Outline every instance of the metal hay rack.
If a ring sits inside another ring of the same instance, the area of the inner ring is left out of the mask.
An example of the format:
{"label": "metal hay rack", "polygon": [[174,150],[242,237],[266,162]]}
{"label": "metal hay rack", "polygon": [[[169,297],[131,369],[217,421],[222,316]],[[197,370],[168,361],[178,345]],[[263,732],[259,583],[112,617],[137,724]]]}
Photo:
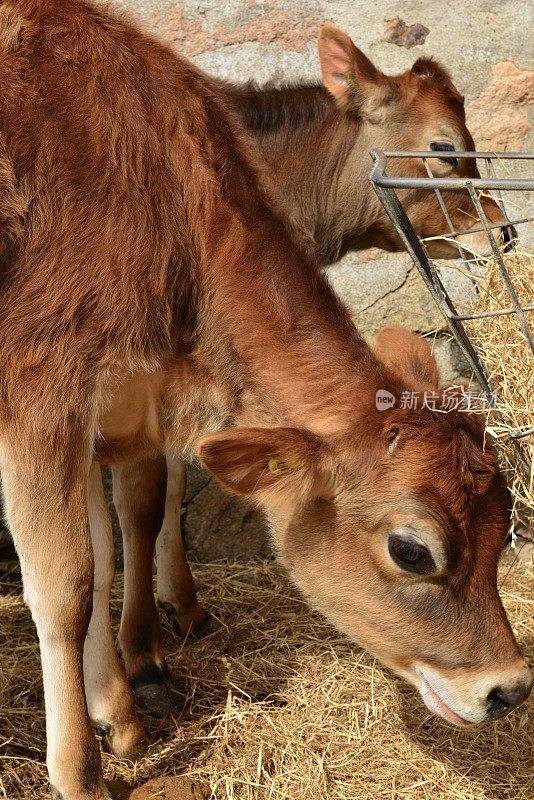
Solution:
{"label": "metal hay rack", "polygon": [[[534,311],[534,284],[528,298],[519,298],[514,281],[499,243],[499,231],[486,217],[479,197],[489,192],[499,204],[507,222],[518,230],[519,240],[525,231],[532,234],[533,202],[534,178],[523,176],[534,161],[534,153],[454,152],[455,158],[478,159],[481,173],[486,173],[480,178],[434,177],[432,170],[432,159],[443,157],[443,152],[384,151],[374,150],[370,153],[374,164],[370,177],[373,187],[419,271],[435,302],[447,321],[449,328],[471,368],[492,410],[507,429],[514,456],[514,467],[532,487],[533,466],[521,444],[526,441],[534,443],[534,427],[518,429],[509,424],[499,409],[498,392],[489,375],[489,370],[466,327],[471,321],[484,319],[484,324],[492,325],[492,318],[504,315],[515,315],[516,324],[532,356],[532,395],[534,395],[534,323],[527,313]],[[424,240],[417,235],[399,197],[399,190],[425,190],[434,194],[443,214],[444,236],[457,247],[459,258],[452,263],[459,265],[462,280],[470,281],[472,297],[479,293],[481,261],[473,258],[458,239],[463,232],[455,230],[441,191],[453,190],[467,192],[471,201],[475,226],[469,230],[485,232],[506,293],[506,305],[492,310],[457,309],[460,302],[447,275],[451,275],[450,264],[435,262],[429,257]],[[422,160],[427,177],[396,177],[387,175],[388,165],[407,158]],[[534,508],[526,515],[534,518]]]}

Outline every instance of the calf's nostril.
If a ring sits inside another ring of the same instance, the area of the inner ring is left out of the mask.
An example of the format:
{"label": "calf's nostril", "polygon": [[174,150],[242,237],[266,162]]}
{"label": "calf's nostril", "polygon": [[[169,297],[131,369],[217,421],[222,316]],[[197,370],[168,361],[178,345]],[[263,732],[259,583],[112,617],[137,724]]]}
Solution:
{"label": "calf's nostril", "polygon": [[517,238],[517,232],[514,226],[509,225],[501,227],[500,239],[504,246],[504,251],[507,252],[514,248],[514,243]]}
{"label": "calf's nostril", "polygon": [[489,692],[488,697],[488,718],[492,719],[496,719],[504,716],[523,702],[529,696],[531,689],[531,683],[522,683],[511,689],[506,689],[502,687],[496,687]]}

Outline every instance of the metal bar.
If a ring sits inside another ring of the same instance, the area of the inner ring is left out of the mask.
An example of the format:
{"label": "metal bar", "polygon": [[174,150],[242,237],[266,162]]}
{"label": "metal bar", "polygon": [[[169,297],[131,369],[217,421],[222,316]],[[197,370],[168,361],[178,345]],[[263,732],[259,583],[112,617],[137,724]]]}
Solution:
{"label": "metal bar", "polygon": [[524,438],[528,436],[534,435],[534,427],[532,428],[525,430],[527,431],[516,432],[510,433],[511,438],[515,439],[519,439]]}
{"label": "metal bar", "polygon": [[[424,188],[431,189],[438,187],[444,190],[456,190],[465,189],[469,182],[476,189],[497,189],[521,191],[528,190],[534,190],[534,179],[502,179],[464,178],[453,177],[449,178],[422,178],[388,177],[385,173],[386,161],[387,157],[414,157],[425,158],[436,157],[436,152],[413,151],[415,152],[385,153],[374,149],[371,153],[374,163],[370,176],[373,184],[386,188]],[[455,152],[455,156],[464,157],[481,157],[481,153],[476,155],[469,153]]]}
{"label": "metal bar", "polygon": [[382,187],[374,186],[375,190],[409,253],[415,261],[417,261],[425,271],[426,275],[432,280],[432,273],[428,256],[419,238],[413,229],[404,209],[394,191],[382,191]]}
{"label": "metal bar", "polygon": [[[510,226],[520,225],[534,221],[534,217],[527,217],[515,220],[509,220],[507,216],[508,224]],[[442,239],[450,234],[441,234],[443,235],[422,238],[422,241],[425,242]],[[485,230],[482,225],[475,227],[469,228],[469,234]],[[460,236],[465,235],[465,231],[451,231],[450,236],[454,238]],[[492,224],[488,226],[492,229],[501,229],[504,225],[501,223],[497,224]]]}
{"label": "metal bar", "polygon": [[[461,321],[467,321],[506,315],[516,313],[516,309],[512,307],[483,312],[478,312],[471,314],[454,315],[454,319]],[[534,311],[534,304],[528,304],[530,305],[520,306],[523,311]]]}
{"label": "metal bar", "polygon": [[[490,180],[479,178],[466,179],[464,178],[441,178],[439,181],[439,187],[444,190],[460,190],[465,189],[468,181],[477,189],[482,189],[495,190],[500,189],[510,191],[530,191],[534,190],[534,180],[526,179],[498,179]],[[431,189],[435,187],[438,182],[437,179],[423,178],[417,178],[389,177],[376,174],[373,177],[373,182],[385,188],[424,188]]]}
{"label": "metal bar", "polygon": [[[454,156],[462,158],[512,160],[534,160],[534,153],[520,152],[506,152],[474,151],[454,151]],[[422,157],[443,158],[443,151],[385,151],[375,150],[375,152],[381,152],[387,157],[398,157],[402,158],[413,157]]]}
{"label": "metal bar", "polygon": [[531,332],[524,313],[522,309],[514,287],[503,259],[501,251],[495,240],[492,232],[488,225],[482,206],[474,188],[471,183],[467,183],[467,187],[470,197],[484,227],[497,263],[506,286],[511,298],[523,332],[534,355],[534,338]]}
{"label": "metal bar", "polygon": [[[510,433],[511,444],[513,445],[515,456],[517,460],[518,465],[523,471],[525,477],[527,481],[530,481],[531,475],[531,467],[525,458],[519,446],[515,440],[514,436]],[[498,413],[502,420],[502,415],[499,411]]]}

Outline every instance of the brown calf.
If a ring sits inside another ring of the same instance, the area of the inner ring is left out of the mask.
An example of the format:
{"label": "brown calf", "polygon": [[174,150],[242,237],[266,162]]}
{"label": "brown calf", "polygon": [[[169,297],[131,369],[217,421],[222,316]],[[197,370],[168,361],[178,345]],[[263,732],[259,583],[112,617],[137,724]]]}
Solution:
{"label": "brown calf", "polygon": [[375,409],[375,393],[384,388],[396,395],[432,376],[416,339],[396,340],[416,374],[399,376],[385,362],[400,360],[387,342],[380,360],[365,343],[318,269],[286,226],[247,141],[210,80],[159,43],[89,1],[70,0],[67,15],[62,0],[11,0],[0,8],[0,168],[2,283],[0,314],[0,458],[8,518],[21,561],[25,596],[36,624],[42,656],[48,743],[47,763],[56,799],[107,800],[91,721],[104,730],[109,745],[117,755],[134,756],[145,741],[125,675],[114,648],[108,610],[114,548],[97,462],[135,461],[174,448],[190,452],[197,441],[201,459],[225,485],[259,502],[269,514],[275,544],[298,584],[331,619],[419,688],[428,705],[462,725],[498,716],[519,703],[530,690],[530,674],[520,655],[496,589],[496,564],[508,523],[508,495],[477,421],[465,415]]}
{"label": "brown calf", "polygon": [[[375,66],[344,32],[327,23],[322,29],[318,44],[324,85],[302,85],[260,89],[253,84],[243,85],[222,84],[222,88],[236,108],[258,146],[276,186],[286,203],[295,228],[314,244],[322,264],[331,264],[347,252],[374,246],[391,251],[404,250],[403,245],[368,180],[370,165],[369,151],[373,148],[387,150],[444,150],[443,159],[432,159],[431,166],[435,176],[480,177],[475,161],[471,159],[456,159],[450,151],[475,150],[475,144],[465,122],[464,98],[455,87],[447,70],[431,58],[420,58],[402,75],[387,76]],[[400,196],[415,229],[422,238],[445,235],[443,214],[433,192],[406,189]],[[480,227],[467,192],[448,191],[442,194],[456,230],[467,232],[460,239],[470,248],[483,253],[489,248],[485,232],[469,233],[469,228]],[[434,239],[426,244],[433,258],[458,258],[457,248],[445,239]],[[399,175],[427,177],[421,159],[398,159],[394,167]],[[487,195],[480,199],[490,221],[501,226],[505,221],[498,204]]]}
{"label": "brown calf", "polygon": [[[324,84],[261,89],[251,85],[238,86],[220,82],[219,87],[235,108],[255,142],[285,204],[292,224],[313,246],[321,265],[330,264],[348,251],[373,246],[395,251],[404,248],[369,182],[369,148],[426,150],[443,145],[456,150],[474,150],[474,143],[465,123],[463,100],[446,70],[432,59],[420,59],[402,75],[389,77],[376,68],[343,31],[325,24],[318,41]],[[129,677],[142,702],[154,711],[163,711],[167,705],[157,613],[151,585],[152,555],[162,514],[165,518],[156,544],[158,596],[179,630],[200,632],[206,629],[207,617],[197,601],[180,534],[180,510],[185,490],[185,465],[176,453],[167,455],[169,465],[165,513],[155,485],[166,482],[165,459],[114,468],[114,494],[123,530],[127,578],[123,616],[119,640]],[[435,236],[443,232],[443,215],[433,193],[417,191],[404,193],[403,202],[420,236]],[[459,230],[475,225],[465,192],[444,193],[451,218]],[[455,160],[449,151],[442,160],[431,162],[435,175],[479,175],[473,160]],[[432,240],[427,246],[434,256],[457,256],[457,251],[447,240]],[[498,205],[488,196],[480,198],[488,217],[497,224],[504,221]],[[485,234],[466,234],[466,245],[481,249],[488,245]],[[399,164],[408,172],[425,174],[420,159]],[[129,567],[137,571],[128,578]]]}

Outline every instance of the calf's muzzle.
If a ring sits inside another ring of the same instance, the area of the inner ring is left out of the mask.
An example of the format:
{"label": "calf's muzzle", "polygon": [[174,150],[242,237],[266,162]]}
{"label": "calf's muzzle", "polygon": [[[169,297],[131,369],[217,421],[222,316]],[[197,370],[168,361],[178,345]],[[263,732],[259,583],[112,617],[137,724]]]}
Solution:
{"label": "calf's muzzle", "polygon": [[508,252],[514,249],[514,242],[518,239],[518,234],[516,228],[512,225],[502,226],[500,233],[500,242],[503,246],[504,251]]}
{"label": "calf's muzzle", "polygon": [[532,686],[532,676],[530,671],[526,671],[524,675],[513,682],[508,686],[498,686],[490,691],[487,698],[488,703],[487,720],[497,719],[505,716],[519,706],[529,697]]}

